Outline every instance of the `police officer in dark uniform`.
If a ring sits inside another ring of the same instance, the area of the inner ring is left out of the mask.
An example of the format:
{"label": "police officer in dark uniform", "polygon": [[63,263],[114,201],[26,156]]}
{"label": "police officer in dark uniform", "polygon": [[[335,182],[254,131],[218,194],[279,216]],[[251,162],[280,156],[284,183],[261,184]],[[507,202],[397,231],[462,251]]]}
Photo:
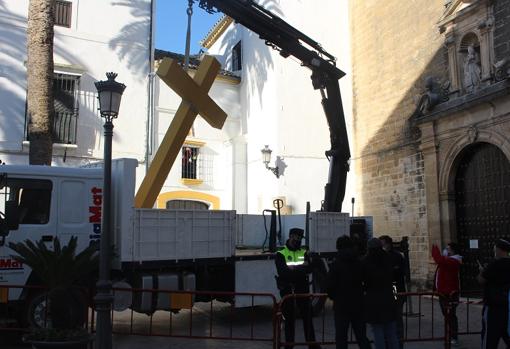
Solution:
{"label": "police officer in dark uniform", "polygon": [[[276,278],[281,297],[291,294],[304,294],[309,293],[309,286],[308,275],[311,271],[307,250],[301,247],[301,243],[304,233],[303,229],[297,228],[292,228],[289,232],[289,237],[284,248],[277,252],[275,258],[276,267],[278,275]],[[285,322],[285,340],[289,343],[294,342],[295,334],[295,329],[296,307],[298,308],[303,320],[304,334],[307,342],[315,342],[315,336],[312,318],[312,312],[310,299],[306,298],[297,297],[293,299],[288,299],[283,303],[282,308],[283,315]],[[320,348],[320,345],[310,345],[309,348],[314,349]],[[287,349],[292,348],[292,346],[286,346]]]}
{"label": "police officer in dark uniform", "polygon": [[482,335],[482,349],[497,349],[500,338],[502,338],[506,345],[510,348],[509,325],[509,300],[510,278],[510,260],[509,256],[510,250],[510,240],[500,239],[495,242],[494,249],[495,259],[484,268],[480,267],[480,273],[477,280],[484,286],[484,299]]}

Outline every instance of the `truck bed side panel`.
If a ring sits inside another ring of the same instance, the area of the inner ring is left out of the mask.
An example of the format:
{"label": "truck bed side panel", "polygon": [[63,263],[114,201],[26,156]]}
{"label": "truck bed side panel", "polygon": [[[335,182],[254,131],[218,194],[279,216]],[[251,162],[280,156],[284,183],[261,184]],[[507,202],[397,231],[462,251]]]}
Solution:
{"label": "truck bed side panel", "polygon": [[233,257],[235,249],[235,236],[236,216],[235,211],[205,210],[172,210],[150,209],[134,209],[133,227],[132,256],[123,256],[123,261],[145,261],[220,258]]}

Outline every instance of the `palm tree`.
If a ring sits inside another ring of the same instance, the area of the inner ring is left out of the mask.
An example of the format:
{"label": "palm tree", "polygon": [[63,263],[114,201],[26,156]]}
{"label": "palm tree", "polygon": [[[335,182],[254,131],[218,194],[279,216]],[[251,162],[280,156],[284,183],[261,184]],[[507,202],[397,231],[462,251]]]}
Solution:
{"label": "palm tree", "polygon": [[51,165],[52,153],[52,128],[54,111],[53,92],[52,88],[54,64],[53,62],[54,14],[55,0],[30,0],[29,4],[27,36],[27,49],[28,53],[27,64],[27,106],[29,119],[28,136],[30,142],[29,159],[29,164]]}
{"label": "palm tree", "polygon": [[[36,277],[48,289],[47,293],[32,294],[27,315],[32,326],[49,327],[56,329],[66,329],[70,330],[78,328],[82,325],[85,318],[87,301],[84,292],[84,287],[91,282],[98,267],[98,255],[96,247],[90,246],[76,254],[77,244],[77,237],[72,237],[67,245],[62,246],[58,238],[54,239],[52,249],[48,248],[42,239],[35,243],[29,240],[17,243],[9,243],[9,247],[16,253],[12,258],[31,268]],[[39,314],[33,314],[34,309],[39,309]],[[33,321],[42,317],[42,321]],[[50,303],[46,310],[46,303]]]}

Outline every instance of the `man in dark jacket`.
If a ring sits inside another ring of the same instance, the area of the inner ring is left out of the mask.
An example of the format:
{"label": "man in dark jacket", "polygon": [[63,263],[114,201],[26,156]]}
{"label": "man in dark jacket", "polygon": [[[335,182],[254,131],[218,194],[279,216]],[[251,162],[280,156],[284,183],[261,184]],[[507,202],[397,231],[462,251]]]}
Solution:
{"label": "man in dark jacket", "polygon": [[396,304],[393,286],[393,272],[390,259],[388,255],[382,248],[382,242],[377,238],[371,238],[367,243],[367,254],[362,260],[362,273],[365,290],[364,299],[364,311],[367,322],[373,330],[375,349],[399,349],[399,343],[397,335],[396,320]]}
{"label": "man in dark jacket", "polygon": [[360,349],[370,349],[371,347],[366,336],[366,325],[363,319],[363,301],[362,268],[361,263],[355,249],[355,245],[349,236],[342,236],[337,239],[336,246],[338,253],[335,261],[328,274],[327,283],[327,291],[328,295],[333,301],[335,327],[336,349],[348,349],[348,333],[349,325],[351,325]]}
{"label": "man in dark jacket", "polygon": [[497,349],[500,338],[502,338],[506,345],[510,347],[509,328],[509,299],[510,277],[510,260],[509,256],[510,250],[510,240],[500,239],[495,242],[494,249],[495,259],[484,268],[480,267],[480,273],[477,279],[484,287],[484,300],[482,332],[482,349]]}
{"label": "man in dark jacket", "polygon": [[[392,273],[393,285],[397,293],[402,293],[406,292],[405,280],[406,274],[406,262],[403,255],[398,251],[393,248],[393,241],[391,237],[387,235],[383,235],[379,237],[382,243],[383,250],[387,252],[391,263],[393,274]],[[399,344],[401,349],[403,348],[404,327],[403,320],[403,309],[406,298],[405,296],[397,296],[396,301],[396,317],[397,333],[399,340]]]}
{"label": "man in dark jacket", "polygon": [[[301,243],[304,233],[303,229],[297,228],[292,228],[289,232],[289,237],[284,248],[276,253],[275,258],[275,262],[278,275],[277,282],[281,297],[291,294],[304,294],[309,293],[309,286],[308,275],[311,271],[307,250],[301,247]],[[310,300],[308,298],[297,297],[284,300],[282,307],[282,311],[285,322],[285,339],[288,344],[294,342],[295,334],[295,320],[296,316],[295,311],[296,305],[300,312],[303,320],[304,334],[307,342],[315,342],[315,336],[312,318],[312,312]],[[315,349],[320,348],[320,345],[310,345],[310,349]],[[287,349],[294,347],[292,346],[286,346]]]}

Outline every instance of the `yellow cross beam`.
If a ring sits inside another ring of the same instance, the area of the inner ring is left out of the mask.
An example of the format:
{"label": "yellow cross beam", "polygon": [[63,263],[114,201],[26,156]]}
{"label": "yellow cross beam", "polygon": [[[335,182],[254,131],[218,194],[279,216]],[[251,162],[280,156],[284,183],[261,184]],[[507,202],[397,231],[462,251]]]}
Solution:
{"label": "yellow cross beam", "polygon": [[153,159],[146,175],[135,197],[135,208],[152,208],[177,156],[190,130],[198,113],[213,127],[221,129],[225,121],[227,114],[209,97],[208,93],[221,66],[217,60],[210,56],[206,56],[201,63],[193,79],[182,69],[177,61],[167,58],[163,60],[156,72],[160,79],[182,97],[182,101]]}

